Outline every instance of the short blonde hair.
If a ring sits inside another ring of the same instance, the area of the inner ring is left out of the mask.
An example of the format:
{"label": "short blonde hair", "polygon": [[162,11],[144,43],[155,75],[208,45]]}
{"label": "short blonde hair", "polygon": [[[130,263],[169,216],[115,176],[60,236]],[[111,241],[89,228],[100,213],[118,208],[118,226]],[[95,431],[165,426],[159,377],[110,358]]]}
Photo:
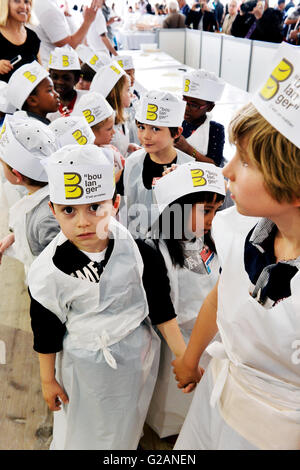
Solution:
{"label": "short blonde hair", "polygon": [[[9,0],[0,0],[0,26],[4,26],[5,28],[9,14]],[[29,14],[28,23],[32,24],[31,11]],[[31,5],[31,10],[33,7],[33,0],[29,0],[29,1]],[[35,20],[34,24],[36,22]]]}
{"label": "short blonde hair", "polygon": [[250,102],[241,108],[232,119],[229,125],[229,141],[239,146],[244,138],[247,140],[247,150],[249,158],[255,163],[259,170],[263,175],[266,188],[270,195],[278,202],[291,202],[300,197],[300,149],[274,128],[257,110]]}

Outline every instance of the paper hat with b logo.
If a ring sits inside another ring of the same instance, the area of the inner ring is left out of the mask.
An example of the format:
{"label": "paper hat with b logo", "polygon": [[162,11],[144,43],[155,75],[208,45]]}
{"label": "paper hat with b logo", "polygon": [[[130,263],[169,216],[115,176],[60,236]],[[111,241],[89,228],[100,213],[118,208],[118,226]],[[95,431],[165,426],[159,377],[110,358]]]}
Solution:
{"label": "paper hat with b logo", "polygon": [[190,162],[179,166],[173,171],[159,179],[153,189],[153,195],[158,207],[159,212],[162,213],[165,208],[173,202],[182,197],[189,194],[206,191],[210,192],[214,192],[225,196],[225,182],[221,167],[217,167],[213,164],[198,162]]}
{"label": "paper hat with b logo", "polygon": [[72,116],[58,118],[51,123],[49,127],[53,132],[56,138],[59,147],[62,147],[66,145],[78,144],[84,146],[89,144],[93,144],[95,140],[95,136],[83,116],[75,116],[72,112]]}
{"label": "paper hat with b logo", "polygon": [[129,55],[121,55],[117,56],[116,59],[115,59],[121,67],[126,71],[127,70],[133,69],[135,68],[134,66],[132,57]]}
{"label": "paper hat with b logo", "polygon": [[78,54],[69,44],[62,47],[57,47],[53,50],[51,52],[48,65],[49,69],[62,70],[81,70]]}
{"label": "paper hat with b logo", "polygon": [[155,90],[152,90],[142,96],[136,107],[136,120],[144,124],[155,125],[165,127],[176,127],[181,126],[184,119],[184,117],[186,102],[178,98],[174,95],[168,92],[164,92]]}
{"label": "paper hat with b logo", "polygon": [[95,51],[93,50],[89,47],[83,44],[80,44],[76,49],[77,55],[78,53],[79,58],[82,62],[87,64],[90,67],[96,72],[102,67],[105,65],[109,64],[111,62],[111,58],[106,54],[101,51]]}
{"label": "paper hat with b logo", "polygon": [[44,165],[48,176],[49,184],[50,200],[54,203],[59,204],[74,205],[98,202],[105,200],[112,199],[115,189],[114,167],[113,158],[111,158],[112,149],[105,149],[92,145],[87,145],[83,147],[76,145],[68,145],[60,149],[45,160]]}
{"label": "paper hat with b logo", "polygon": [[49,155],[57,150],[57,146],[54,134],[49,127],[37,120],[33,119],[24,119],[14,116],[6,115],[0,134],[0,155],[3,161],[23,175],[37,181],[47,182],[47,175],[41,162],[46,159]]}
{"label": "paper hat with b logo", "polygon": [[49,76],[49,74],[37,61],[33,61],[33,62],[29,64],[25,64],[16,70],[12,75],[8,83],[7,96],[8,101],[18,109],[21,109],[26,100],[31,93],[43,79]]}
{"label": "paper hat with b logo", "polygon": [[92,127],[99,123],[103,121],[110,116],[114,115],[114,110],[107,101],[102,94],[95,92],[90,91],[82,96],[78,104],[75,105],[72,115],[79,115],[84,117],[88,125]]}
{"label": "paper hat with b logo", "polygon": [[6,82],[0,81],[0,112],[7,114],[11,114],[15,112],[16,111],[16,107],[9,102],[7,96],[8,85]]}
{"label": "paper hat with b logo", "polygon": [[119,65],[116,61],[112,61],[111,63],[107,65],[102,67],[98,70],[91,83],[90,87],[90,91],[94,91],[102,94],[106,98],[110,92],[123,75],[127,74]]}
{"label": "paper hat with b logo", "polygon": [[273,61],[271,68],[262,87],[256,92],[252,99],[252,102],[261,115],[276,129],[300,149],[300,50],[299,46],[294,46],[284,42],[280,44]]}
{"label": "paper hat with b logo", "polygon": [[202,69],[200,69],[184,75],[183,91],[183,95],[190,97],[213,102],[220,100],[225,86],[225,82],[216,76],[213,72],[209,72]]}

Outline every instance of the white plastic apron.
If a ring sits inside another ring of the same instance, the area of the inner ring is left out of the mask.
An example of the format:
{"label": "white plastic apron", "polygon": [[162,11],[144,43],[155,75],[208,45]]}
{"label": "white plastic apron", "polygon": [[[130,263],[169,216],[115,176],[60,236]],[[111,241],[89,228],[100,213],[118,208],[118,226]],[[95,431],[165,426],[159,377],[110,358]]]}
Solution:
{"label": "white plastic apron", "polygon": [[191,136],[186,139],[189,144],[193,147],[199,152],[204,155],[206,155],[208,150],[209,136],[210,126],[210,122],[212,118],[212,114],[208,113],[206,119],[202,125],[195,130],[196,131],[191,134]]}
{"label": "white plastic apron", "polygon": [[[161,344],[160,364],[158,376],[156,384],[146,420],[147,424],[162,438],[179,433],[191,403],[193,397],[193,393],[187,394],[183,394],[182,390],[178,389],[171,365],[172,360],[175,358],[164,339]],[[216,254],[210,264],[211,270],[211,274],[204,274],[196,273],[185,268],[180,268],[174,267],[165,244],[162,240],[159,245],[167,267],[171,290],[171,297],[177,317],[177,320],[186,343],[188,343],[193,327],[204,299],[217,282],[219,275],[219,265]],[[209,359],[207,354],[200,363],[203,368],[207,366]]]}
{"label": "white plastic apron", "polygon": [[[135,152],[129,157],[126,160],[124,171],[124,189],[125,203],[120,212],[120,220],[129,230],[132,234],[139,233],[144,237],[147,233],[151,223],[158,217],[158,211],[153,202],[152,188],[149,190],[145,188],[142,175],[143,171],[146,152],[143,148]],[[178,150],[177,151],[177,164],[179,165],[195,159]],[[140,205],[140,209],[138,209],[138,205]],[[140,226],[137,225],[139,222]]]}
{"label": "white plastic apron", "polygon": [[223,345],[216,343],[209,346],[206,350],[215,358],[212,362],[212,368],[215,384],[211,397],[211,406],[219,405],[220,412],[226,423],[252,444],[261,449],[300,449],[300,376],[299,361],[293,359],[294,347],[300,336],[300,272],[291,281],[291,296],[281,301],[270,309],[266,309],[249,295],[250,280],[244,268],[244,235],[238,238],[224,237],[227,230],[237,218],[233,210],[229,209],[226,217],[222,214],[215,224],[215,230],[220,236],[215,238],[218,252],[224,260],[219,284],[217,321]]}
{"label": "white plastic apron", "polygon": [[52,261],[57,245],[62,244],[66,239],[62,233],[58,234],[35,261],[30,269],[28,277],[31,294],[39,302],[58,316],[62,322],[66,323],[67,332],[64,339],[63,351],[57,355],[57,377],[69,396],[69,404],[64,406],[61,411],[54,414],[54,428],[52,449],[135,449],[138,443],[156,379],[159,354],[159,339],[147,322],[148,309],[145,293],[142,284],[142,261],[137,246],[128,232],[115,220],[111,219],[110,230],[114,238],[114,248],[100,279],[100,283],[94,283],[70,276],[57,269]]}
{"label": "white plastic apron", "polygon": [[[128,157],[128,147],[130,142],[129,137],[129,131],[127,125],[123,124],[123,125],[121,123],[114,126],[115,133],[111,141],[111,144],[115,146],[117,148],[124,158]],[[123,132],[123,128],[124,126],[125,132],[126,133]]]}
{"label": "white plastic apron", "polygon": [[5,253],[7,255],[17,259],[24,264],[25,273],[27,273],[30,266],[35,258],[31,251],[26,234],[26,216],[31,211],[45,198],[49,195],[49,186],[47,185],[30,195],[25,196],[14,204],[9,210],[9,227],[13,230],[15,237],[15,241]]}

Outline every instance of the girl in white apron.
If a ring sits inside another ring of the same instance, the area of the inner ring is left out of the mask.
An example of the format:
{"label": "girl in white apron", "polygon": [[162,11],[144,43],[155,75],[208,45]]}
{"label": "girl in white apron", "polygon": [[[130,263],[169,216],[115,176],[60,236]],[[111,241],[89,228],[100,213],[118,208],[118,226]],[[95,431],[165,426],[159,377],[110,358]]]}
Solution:
{"label": "girl in white apron", "polygon": [[186,352],[182,358],[174,361],[175,373],[181,387],[200,378],[197,369],[198,359],[217,330],[220,334],[223,343],[213,343],[206,350],[213,358],[194,394],[194,399],[174,449],[236,449],[292,450],[300,449],[300,416],[299,411],[300,393],[299,353],[300,321],[299,317],[300,267],[300,149],[298,110],[300,103],[299,93],[294,95],[294,106],[280,107],[278,97],[283,96],[289,86],[293,87],[299,79],[299,53],[291,46],[284,44],[279,48],[266,83],[253,97],[253,104],[246,105],[234,118],[230,125],[230,139],[237,144],[236,154],[222,171],[229,180],[229,186],[236,206],[219,213],[214,222],[213,233],[222,270],[218,285],[207,297],[199,314]]}
{"label": "girl in white apron", "polygon": [[143,148],[133,153],[130,157],[126,159],[124,171],[118,185],[118,193],[124,196],[124,204],[120,211],[120,221],[127,227],[134,237],[145,237],[152,223],[158,216],[157,208],[153,202],[152,191],[155,184],[166,168],[174,163],[180,165],[193,159],[174,147],[174,142],[180,135],[182,130],[181,125],[184,113],[185,103],[172,94],[154,90],[142,96],[136,114],[138,136]]}
{"label": "girl in white apron", "polygon": [[[216,283],[219,275],[219,264],[213,241],[210,236],[211,223],[216,212],[223,203],[225,192],[225,182],[220,169],[211,164],[196,162],[181,165],[171,173],[165,176],[158,181],[154,189],[154,197],[160,209],[160,215],[158,220],[151,229],[151,237],[150,242],[156,246],[163,256],[166,265],[171,287],[171,297],[177,316],[177,321],[187,344],[203,300]],[[192,395],[184,395],[178,388],[171,369],[172,353],[163,340],[161,347],[160,364],[159,374],[147,417],[147,424],[162,438],[175,435],[179,433],[192,399]],[[206,367],[207,359],[202,358],[201,366]]]}

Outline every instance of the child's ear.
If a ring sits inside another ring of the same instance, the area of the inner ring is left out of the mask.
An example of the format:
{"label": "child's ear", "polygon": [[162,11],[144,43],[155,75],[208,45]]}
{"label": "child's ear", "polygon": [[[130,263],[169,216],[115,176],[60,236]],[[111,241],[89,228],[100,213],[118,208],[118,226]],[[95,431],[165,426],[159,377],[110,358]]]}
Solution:
{"label": "child's ear", "polygon": [[115,216],[117,215],[119,209],[120,203],[120,195],[118,194],[117,193],[116,198],[113,204],[113,210],[112,215]]}
{"label": "child's ear", "polygon": [[212,104],[209,104],[207,108],[207,112],[213,111],[211,110],[215,107],[215,103],[210,103]]}
{"label": "child's ear", "polygon": [[34,95],[30,95],[27,99],[26,102],[28,107],[32,108],[36,108],[39,102],[38,97]]}
{"label": "child's ear", "polygon": [[17,170],[13,169],[12,168],[12,172],[16,178],[16,184],[18,184],[22,185],[24,183],[24,179],[22,174],[20,174]]}
{"label": "child's ear", "polygon": [[55,212],[54,207],[51,201],[49,201],[48,204],[53,215],[55,216],[56,215]]}

